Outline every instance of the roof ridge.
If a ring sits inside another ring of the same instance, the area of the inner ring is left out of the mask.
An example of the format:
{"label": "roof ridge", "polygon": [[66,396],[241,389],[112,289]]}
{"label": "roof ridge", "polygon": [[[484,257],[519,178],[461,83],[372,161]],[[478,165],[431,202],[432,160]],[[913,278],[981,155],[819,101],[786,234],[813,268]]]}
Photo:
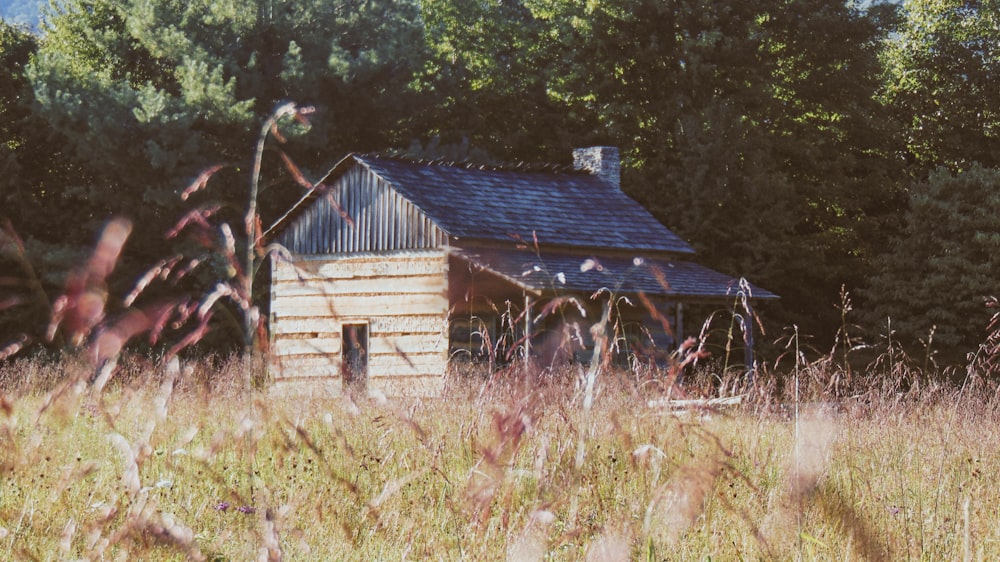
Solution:
{"label": "roof ridge", "polygon": [[367,153],[355,153],[359,158],[372,158],[416,165],[449,167],[477,171],[513,172],[532,173],[543,173],[588,176],[592,176],[591,172],[574,168],[572,164],[560,164],[544,162],[530,162],[520,161],[515,163],[507,162],[484,162],[467,159],[461,160],[450,160],[442,158],[429,159],[425,158],[414,158],[403,154],[371,152]]}

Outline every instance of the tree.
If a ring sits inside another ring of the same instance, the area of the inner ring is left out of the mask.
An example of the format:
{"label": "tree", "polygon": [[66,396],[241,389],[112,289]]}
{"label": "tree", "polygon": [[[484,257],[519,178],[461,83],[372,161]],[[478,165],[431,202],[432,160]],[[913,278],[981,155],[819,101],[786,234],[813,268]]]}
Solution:
{"label": "tree", "polygon": [[881,265],[865,291],[872,305],[868,323],[885,325],[890,318],[899,339],[915,346],[934,329],[934,341],[950,360],[959,360],[982,339],[988,316],[981,298],[995,294],[996,280],[1000,274],[997,256],[997,168],[1000,164],[1000,118],[996,110],[1000,103],[997,87],[1000,58],[1000,3],[995,1],[913,0],[905,2],[897,34],[893,35],[884,54],[885,76],[881,98],[902,126],[899,153],[907,163],[910,180],[904,214],[904,229],[875,257]]}
{"label": "tree", "polygon": [[8,178],[15,170],[15,152],[23,143],[24,133],[21,129],[24,121],[30,113],[30,103],[26,103],[25,97],[30,93],[28,81],[24,73],[24,68],[30,57],[37,47],[34,37],[22,29],[0,21],[0,178]]}
{"label": "tree", "polygon": [[416,2],[362,1],[276,3],[260,0],[247,9],[246,2],[146,0],[75,0],[64,4],[50,16],[45,38],[29,71],[44,115],[69,141],[79,159],[91,164],[102,185],[89,195],[93,200],[111,204],[132,215],[153,204],[168,205],[177,191],[204,168],[217,162],[246,159],[243,147],[253,144],[257,126],[280,103],[289,99],[317,107],[314,132],[292,149],[307,166],[326,166],[347,150],[380,149],[410,135],[399,130],[399,125],[419,110],[410,105],[410,83],[423,62],[422,28]]}
{"label": "tree", "polygon": [[[40,116],[65,140],[67,159],[82,170],[78,177],[49,189],[76,204],[60,221],[94,232],[111,216],[129,216],[136,225],[119,274],[119,293],[128,293],[130,282],[147,265],[184,250],[164,240],[164,234],[189,205],[220,205],[219,220],[241,224],[246,198],[245,172],[253,164],[247,147],[255,145],[258,127],[276,107],[289,100],[316,107],[311,135],[290,138],[283,149],[314,176],[349,150],[374,150],[408,143],[410,116],[420,114],[421,97],[411,83],[424,64],[423,29],[417,1],[360,0],[244,3],[233,0],[182,2],[174,0],[72,0],[60,3],[48,15],[44,38],[28,70]],[[303,190],[285,170],[278,150],[265,153],[259,208],[265,225],[285,211]],[[205,169],[220,163],[228,166],[213,178],[213,189],[185,203],[176,195]]]}
{"label": "tree", "polygon": [[84,241],[92,240],[93,233],[74,230],[74,221],[66,219],[74,213],[73,201],[60,195],[64,191],[59,187],[80,176],[80,171],[62,152],[61,137],[33,112],[34,94],[25,69],[38,47],[38,39],[24,29],[0,22],[0,231],[0,287],[3,291],[0,307],[0,346],[10,334],[26,332],[36,335],[44,332],[50,310],[47,296],[62,287],[67,272],[87,251]]}
{"label": "tree", "polygon": [[991,313],[984,305],[984,298],[996,294],[1000,267],[1000,171],[973,164],[967,172],[954,173],[942,168],[931,174],[929,178],[911,187],[903,234],[891,241],[890,251],[884,254],[879,274],[874,276],[869,290],[876,306],[875,313],[884,326],[889,318],[899,340],[915,346],[919,339],[927,339],[932,329],[935,346],[950,360],[960,360],[982,340]]}
{"label": "tree", "polygon": [[[839,0],[597,0],[586,2],[563,0],[406,0],[270,1],[70,0],[48,15],[48,28],[28,71],[40,116],[66,143],[59,160],[78,171],[43,190],[73,230],[93,232],[112,214],[132,217],[136,225],[125,260],[147,266],[171,251],[160,236],[181,212],[177,192],[210,165],[231,164],[213,178],[213,191],[196,194],[194,205],[221,204],[220,219],[235,224],[241,220],[249,146],[265,117],[285,99],[316,107],[311,134],[292,138],[281,148],[311,176],[347,151],[400,149],[412,143],[417,152],[459,157],[474,155],[505,160],[567,161],[572,146],[613,143],[623,149],[625,188],[701,252],[700,259],[727,273],[746,276],[785,297],[771,316],[777,324],[797,323],[804,332],[832,335],[839,318],[834,307],[841,285],[858,286],[870,270],[872,256],[903,206],[901,145],[894,136],[904,111],[887,112],[876,96],[882,86],[881,49],[892,30],[894,9],[880,4],[862,11]],[[260,210],[266,224],[302,193],[287,173],[263,177]],[[264,171],[283,171],[277,151],[267,151]]]}
{"label": "tree", "polygon": [[942,165],[954,170],[968,169],[973,162],[993,168],[1000,165],[1000,92],[996,86],[1000,79],[1000,3],[995,0],[910,0],[904,3],[903,21],[885,56],[886,76],[883,96],[888,106],[894,110],[905,125],[906,157],[921,169],[920,175]]}
{"label": "tree", "polygon": [[554,58],[562,54],[552,48],[555,29],[551,23],[536,16],[531,3],[518,0],[483,2],[479,0],[425,0],[422,4],[427,39],[432,56],[421,84],[434,99],[434,109],[419,127],[428,136],[438,135],[445,146],[466,146],[455,156],[466,157],[470,150],[481,158],[505,161],[559,161],[567,159],[574,142],[579,142],[581,128],[574,120],[592,120],[592,115],[572,115],[564,101],[551,95],[550,85],[557,79],[553,72]]}
{"label": "tree", "polygon": [[702,0],[609,0],[583,3],[558,0],[527,1],[536,17],[550,25],[549,92],[569,106],[569,115],[592,116],[589,139],[621,145],[626,159],[627,189],[652,209],[662,221],[692,242],[705,262],[731,274],[747,276],[783,296],[778,323],[798,323],[804,331],[831,335],[836,324],[834,307],[841,284],[860,285],[878,231],[900,205],[899,168],[892,163],[894,124],[875,98],[880,85],[879,49],[887,32],[883,10],[861,11],[836,0],[710,2]]}

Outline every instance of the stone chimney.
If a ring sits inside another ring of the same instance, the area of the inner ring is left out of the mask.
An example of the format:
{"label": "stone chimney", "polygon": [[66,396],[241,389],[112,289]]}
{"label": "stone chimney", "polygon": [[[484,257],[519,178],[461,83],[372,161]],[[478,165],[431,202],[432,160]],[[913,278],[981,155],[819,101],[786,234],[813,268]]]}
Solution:
{"label": "stone chimney", "polygon": [[574,169],[585,171],[598,176],[619,190],[621,189],[620,172],[620,159],[618,147],[602,146],[579,148],[573,150]]}

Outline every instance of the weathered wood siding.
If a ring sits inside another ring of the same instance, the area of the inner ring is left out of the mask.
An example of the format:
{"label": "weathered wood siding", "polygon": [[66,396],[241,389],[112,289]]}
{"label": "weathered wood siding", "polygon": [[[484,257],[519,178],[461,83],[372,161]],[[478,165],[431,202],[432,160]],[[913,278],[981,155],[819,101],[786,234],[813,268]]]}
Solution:
{"label": "weathered wood siding", "polygon": [[300,257],[293,262],[275,261],[272,267],[271,307],[272,371],[279,386],[285,383],[304,385],[311,379],[320,387],[337,392],[341,391],[342,329],[343,324],[368,324],[368,389],[391,395],[432,395],[441,392],[448,356],[447,319],[449,303],[447,297],[447,256],[443,250],[424,250],[326,256]]}
{"label": "weathered wood siding", "polygon": [[348,171],[329,187],[326,195],[320,197],[278,236],[278,242],[294,254],[328,254],[391,251],[406,249],[429,249],[441,247],[447,238],[428,216],[404,198],[386,182],[359,164]]}

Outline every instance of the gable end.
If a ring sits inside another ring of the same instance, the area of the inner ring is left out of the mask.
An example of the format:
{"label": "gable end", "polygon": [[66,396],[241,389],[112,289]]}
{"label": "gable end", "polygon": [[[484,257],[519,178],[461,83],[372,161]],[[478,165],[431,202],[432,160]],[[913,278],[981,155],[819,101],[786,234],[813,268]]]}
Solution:
{"label": "gable end", "polygon": [[437,248],[443,245],[447,238],[444,232],[424,213],[382,179],[363,166],[355,164],[326,187],[325,194],[315,196],[312,201],[277,237],[279,243],[294,254],[336,254]]}

